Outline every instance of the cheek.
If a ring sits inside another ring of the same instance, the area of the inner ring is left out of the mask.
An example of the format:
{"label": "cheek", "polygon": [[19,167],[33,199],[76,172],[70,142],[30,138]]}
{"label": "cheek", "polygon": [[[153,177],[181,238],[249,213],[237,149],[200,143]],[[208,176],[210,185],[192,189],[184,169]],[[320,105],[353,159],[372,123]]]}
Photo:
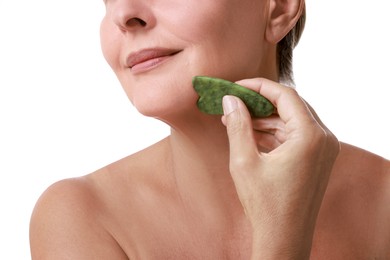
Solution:
{"label": "cheek", "polygon": [[202,21],[194,15],[194,17],[189,16],[186,20],[181,21],[181,26],[177,26],[171,30],[175,30],[175,35],[179,38],[185,42],[194,43],[196,43],[208,38],[210,34],[212,31],[212,27],[208,26],[207,25],[207,21]]}
{"label": "cheek", "polygon": [[100,39],[101,47],[103,55],[107,62],[114,71],[115,71],[115,69],[119,68],[119,49],[118,42],[114,39],[116,39],[115,35],[115,31],[106,20],[106,18],[104,18],[101,23],[100,30]]}
{"label": "cheek", "polygon": [[196,12],[187,12],[186,18],[180,18],[180,21],[175,21],[170,24],[181,24],[171,28],[180,39],[190,44],[189,47],[191,64],[188,66],[197,74],[201,73],[235,80],[245,77],[258,76],[260,64],[262,59],[263,47],[264,18],[262,12],[264,8],[259,1],[244,1],[245,3],[238,1],[225,1],[220,0],[212,2],[212,4],[201,1],[197,7],[193,7]]}

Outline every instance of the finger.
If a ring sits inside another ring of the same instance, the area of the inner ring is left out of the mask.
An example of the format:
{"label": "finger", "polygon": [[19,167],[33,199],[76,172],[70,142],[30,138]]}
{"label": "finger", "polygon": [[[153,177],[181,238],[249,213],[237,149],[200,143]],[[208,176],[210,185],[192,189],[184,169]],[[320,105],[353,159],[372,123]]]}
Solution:
{"label": "finger", "polygon": [[229,140],[230,150],[230,162],[234,164],[236,162],[240,164],[247,160],[253,159],[257,154],[257,148],[253,133],[251,118],[249,113],[245,105],[239,98],[232,96],[224,96],[223,98],[224,120],[223,120],[226,126]]}
{"label": "finger", "polygon": [[258,92],[272,102],[276,107],[279,115],[281,119],[285,122],[293,122],[299,125],[314,121],[314,118],[305,103],[293,88],[284,86],[276,82],[262,78],[257,78],[255,79],[249,79],[243,80],[236,82],[236,83],[251,89]]}
{"label": "finger", "polygon": [[279,116],[275,115],[272,115],[266,118],[256,118],[252,119],[252,124],[253,128],[255,131],[266,132],[272,134],[278,139],[280,143],[282,143],[286,140],[285,123],[281,120]]}
{"label": "finger", "polygon": [[252,123],[253,129],[257,131],[268,132],[272,134],[276,133],[276,129],[280,128],[278,120],[273,118],[258,118],[260,119],[254,118],[256,119],[252,119]]}
{"label": "finger", "polygon": [[256,140],[258,151],[261,153],[268,153],[273,150],[280,146],[282,144],[274,134],[269,133],[265,132],[261,132],[255,131],[254,134]]}

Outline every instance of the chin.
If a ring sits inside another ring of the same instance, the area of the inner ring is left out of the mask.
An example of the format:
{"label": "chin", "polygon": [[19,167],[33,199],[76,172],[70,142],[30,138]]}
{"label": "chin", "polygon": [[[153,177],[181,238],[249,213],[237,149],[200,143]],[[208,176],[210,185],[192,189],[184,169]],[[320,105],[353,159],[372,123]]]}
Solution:
{"label": "chin", "polygon": [[134,106],[140,114],[147,117],[158,118],[160,117],[167,112],[167,109],[160,106],[154,106],[139,104],[134,104]]}
{"label": "chin", "polygon": [[187,116],[188,112],[196,108],[196,101],[198,97],[195,93],[188,94],[186,95],[177,90],[176,94],[168,95],[165,93],[153,93],[153,95],[146,95],[144,94],[133,98],[132,103],[139,113],[145,116],[155,118],[161,119],[165,121],[182,116]]}
{"label": "chin", "polygon": [[177,77],[177,74],[172,73],[161,75],[151,73],[150,75],[145,75],[136,82],[127,82],[127,84],[122,84],[129,99],[137,110],[144,116],[160,118],[166,115],[176,114],[192,108],[196,103],[198,96],[192,86],[192,78],[181,75],[181,77]]}

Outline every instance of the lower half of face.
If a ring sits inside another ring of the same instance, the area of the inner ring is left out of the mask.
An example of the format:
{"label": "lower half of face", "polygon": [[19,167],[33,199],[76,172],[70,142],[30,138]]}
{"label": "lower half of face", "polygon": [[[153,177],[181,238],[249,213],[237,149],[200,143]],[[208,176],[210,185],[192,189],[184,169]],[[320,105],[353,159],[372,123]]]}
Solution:
{"label": "lower half of face", "polygon": [[[155,17],[156,25],[152,28],[145,28],[143,33],[134,31],[120,32],[107,16],[102,24],[102,48],[106,59],[116,74],[131,102],[142,114],[167,120],[180,114],[197,113],[196,102],[198,97],[192,86],[192,78],[197,75],[204,75],[218,77],[233,81],[266,75],[273,72],[268,63],[268,50],[263,40],[264,30],[261,10],[254,12],[251,7],[234,0],[218,0],[212,5],[209,0],[190,1],[186,0],[187,6],[180,4],[182,0],[177,3],[178,8],[167,10],[163,7],[149,10]],[[161,59],[155,59],[131,68],[125,62],[130,53],[149,48],[161,48],[175,50],[175,54]],[[252,2],[265,2],[258,0],[250,0],[243,3]],[[188,8],[188,3],[194,4],[193,8]]]}

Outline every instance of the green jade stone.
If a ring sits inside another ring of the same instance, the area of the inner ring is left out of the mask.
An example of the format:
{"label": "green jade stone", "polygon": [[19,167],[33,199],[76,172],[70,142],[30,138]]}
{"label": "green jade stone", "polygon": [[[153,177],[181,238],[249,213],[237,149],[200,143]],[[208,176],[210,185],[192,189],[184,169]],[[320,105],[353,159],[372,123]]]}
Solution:
{"label": "green jade stone", "polygon": [[192,84],[199,97],[197,104],[198,108],[203,112],[208,114],[217,115],[223,114],[222,99],[224,95],[232,95],[241,99],[245,103],[252,117],[266,117],[270,115],[274,112],[274,107],[270,101],[258,93],[232,82],[222,79],[203,76],[197,76],[193,78]]}

